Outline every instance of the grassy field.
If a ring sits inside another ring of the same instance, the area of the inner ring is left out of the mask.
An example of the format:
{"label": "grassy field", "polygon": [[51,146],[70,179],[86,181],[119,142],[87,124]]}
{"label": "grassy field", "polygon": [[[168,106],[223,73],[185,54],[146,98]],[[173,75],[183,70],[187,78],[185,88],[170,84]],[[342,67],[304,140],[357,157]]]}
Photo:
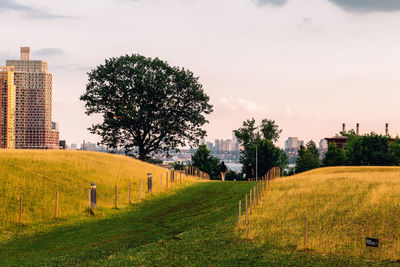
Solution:
{"label": "grassy field", "polygon": [[[49,226],[43,229],[17,234],[6,241],[0,242],[0,266],[163,266],[305,266],[339,266],[362,265],[367,263],[351,257],[342,258],[332,255],[304,252],[296,249],[283,247],[273,243],[260,243],[243,239],[235,230],[237,221],[237,203],[255,183],[249,182],[208,182],[198,183],[169,192],[160,194],[135,205],[117,210],[107,209],[103,217],[96,216],[79,221],[67,219],[61,224]],[[382,262],[371,262],[378,265]]]}
{"label": "grassy field", "polygon": [[[345,258],[351,257],[368,260],[398,263],[400,258],[400,167],[339,167],[319,169],[290,177],[276,180],[250,218],[250,239],[258,245],[273,244],[283,248],[299,250],[305,249],[311,253],[317,253],[323,255],[333,255]],[[366,237],[379,238],[379,248],[365,247]],[[304,216],[308,221],[308,238],[307,247],[304,247]]]}
{"label": "grassy field", "polygon": [[[131,201],[135,203],[140,201],[140,184],[143,177],[143,192],[147,191],[147,173],[153,173],[154,193],[161,192],[160,178],[162,174],[164,190],[167,170],[159,167],[124,156],[82,151],[68,151],[2,150],[0,154],[0,229],[5,231],[14,226],[19,218],[19,199],[22,195],[23,203],[22,223],[26,225],[41,222],[54,220],[56,191],[59,191],[59,215],[61,219],[84,214],[88,204],[88,189],[92,182],[97,183],[97,201],[98,213],[105,209],[114,207],[115,193],[115,185],[118,185],[118,207],[128,206],[128,183],[131,183]],[[187,179],[186,182],[194,181],[194,179]]]}
{"label": "grassy field", "polygon": [[[129,180],[136,182],[151,169],[155,173],[159,168],[124,157],[91,153],[60,154],[56,151],[45,155],[32,150],[29,156],[16,153],[9,159],[15,159],[22,168],[21,159],[33,174],[35,165],[48,175],[64,171],[56,177],[66,177],[72,165],[82,172],[81,176],[69,175],[70,179],[81,177],[84,190],[75,192],[71,190],[65,193],[75,200],[78,209],[59,219],[4,226],[0,233],[0,266],[172,266],[342,266],[391,265],[399,263],[399,234],[400,220],[397,215],[400,211],[400,168],[369,167],[357,168],[333,168],[321,169],[290,177],[275,180],[258,206],[250,217],[250,239],[245,239],[243,226],[241,231],[237,230],[238,204],[255,184],[254,182],[197,182],[193,179],[184,185],[177,185],[174,190],[156,194],[132,205],[127,205],[127,196],[121,201],[122,207],[113,210],[114,184],[126,185]],[[87,203],[87,188],[93,178],[99,184],[105,184],[100,191],[109,193],[101,209],[94,216],[82,215]],[[368,236],[380,239],[380,248],[366,248],[364,239]],[[32,186],[37,192],[43,182],[50,192],[52,180],[46,181],[42,175]],[[304,216],[308,217],[308,246],[303,245]],[[5,155],[1,166],[12,166]],[[1,186],[13,182],[9,177]],[[50,167],[54,172],[45,172]],[[36,162],[34,166],[25,162]],[[159,176],[166,170],[160,169]],[[40,195],[36,201],[40,204]],[[27,176],[19,169],[21,175]]]}

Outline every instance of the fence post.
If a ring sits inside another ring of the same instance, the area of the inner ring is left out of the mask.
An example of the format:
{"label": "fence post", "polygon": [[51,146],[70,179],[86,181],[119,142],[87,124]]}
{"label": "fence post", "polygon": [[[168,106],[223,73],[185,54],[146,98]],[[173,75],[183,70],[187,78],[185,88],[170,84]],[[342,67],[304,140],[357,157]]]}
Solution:
{"label": "fence post", "polygon": [[132,183],[128,182],[128,205],[132,204],[131,203],[131,184]]}
{"label": "fence post", "polygon": [[252,189],[250,189],[249,205],[250,211],[249,213],[252,214]]}
{"label": "fence post", "polygon": [[[246,232],[246,239],[248,239],[249,229],[248,211],[247,198],[247,193],[245,196],[245,216]],[[250,198],[250,203],[251,201],[251,196]],[[250,210],[251,208],[251,203],[250,205]]]}
{"label": "fence post", "polygon": [[142,199],[143,193],[142,194],[143,190],[143,178],[141,178],[141,182],[140,193],[140,199]]}
{"label": "fence post", "polygon": [[22,196],[20,196],[19,203],[19,222],[21,225],[22,221]]}
{"label": "fence post", "polygon": [[256,207],[256,192],[257,194],[256,190],[256,186],[254,186],[253,189],[253,203],[255,209]]}
{"label": "fence post", "polygon": [[166,189],[168,192],[168,171],[166,174]]}
{"label": "fence post", "polygon": [[239,209],[238,224],[238,228],[240,231],[241,225],[241,200],[239,200]]}
{"label": "fence post", "polygon": [[90,215],[91,203],[91,188],[89,188],[88,191],[88,211]]}
{"label": "fence post", "polygon": [[118,201],[118,192],[117,185],[115,185],[115,208],[119,207],[118,206],[117,199]]}
{"label": "fence post", "polygon": [[163,192],[163,183],[162,180],[163,182],[162,175],[161,173],[160,182],[161,192]]}
{"label": "fence post", "polygon": [[308,247],[307,246],[307,217],[304,217],[304,248]]}
{"label": "fence post", "polygon": [[59,197],[59,193],[57,190],[56,195],[55,210],[55,218],[59,217],[58,216],[58,205]]}

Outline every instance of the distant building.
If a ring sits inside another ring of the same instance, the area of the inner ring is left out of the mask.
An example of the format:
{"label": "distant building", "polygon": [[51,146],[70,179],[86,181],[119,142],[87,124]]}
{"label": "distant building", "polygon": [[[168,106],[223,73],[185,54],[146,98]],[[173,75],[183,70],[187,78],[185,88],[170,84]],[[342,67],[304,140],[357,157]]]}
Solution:
{"label": "distant building", "polygon": [[207,149],[210,151],[213,151],[214,150],[213,143],[209,142],[206,142]]}
{"label": "distant building", "polygon": [[60,140],[59,143],[59,147],[63,149],[66,149],[66,141],[64,140]]}
{"label": "distant building", "polygon": [[2,98],[1,105],[1,142],[0,147],[5,148],[38,149],[50,149],[59,148],[59,137],[58,126],[54,127],[51,120],[52,114],[52,74],[47,71],[48,66],[47,62],[39,60],[30,60],[30,47],[21,47],[21,53],[20,60],[6,60],[6,67],[1,67],[1,94]]}
{"label": "distant building", "polygon": [[16,136],[15,129],[16,107],[16,101],[15,97],[16,91],[16,87],[14,83],[14,67],[0,67],[0,83],[1,95],[0,108],[1,112],[0,121],[0,129],[1,137],[0,148],[8,148],[10,149],[15,148],[15,140]]}
{"label": "distant building", "polygon": [[328,144],[327,140],[323,139],[321,139],[319,143],[319,149],[322,150],[327,150],[328,146]]}
{"label": "distant building", "polygon": [[220,151],[221,149],[220,144],[220,140],[219,139],[215,139],[215,144],[214,148],[215,146],[215,151]]}

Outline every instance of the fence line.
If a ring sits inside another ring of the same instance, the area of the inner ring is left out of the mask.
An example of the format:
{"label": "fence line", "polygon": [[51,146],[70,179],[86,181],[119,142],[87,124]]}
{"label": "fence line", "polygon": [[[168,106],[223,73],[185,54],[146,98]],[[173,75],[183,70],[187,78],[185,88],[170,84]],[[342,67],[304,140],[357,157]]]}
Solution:
{"label": "fence line", "polygon": [[[56,190],[54,195],[50,194],[56,198],[50,197],[52,204],[41,203],[35,204],[37,208],[43,205],[43,213],[42,211],[38,217],[38,213],[29,208],[29,198],[24,198],[23,200],[24,193],[18,197],[16,202],[18,203],[17,209],[18,215],[16,219],[11,218],[5,222],[4,226],[16,222],[20,224],[29,222],[34,223],[56,219],[63,215],[63,205],[65,197],[62,191]],[[116,209],[125,205],[126,202],[128,207],[133,203],[139,202],[147,196],[153,195],[153,184],[155,180],[151,179],[148,190],[144,191],[143,184],[143,176],[140,180],[139,189],[134,195],[140,198],[134,197],[133,200],[131,181],[128,181],[127,190],[127,194],[123,192],[122,196],[128,196],[121,199],[121,195],[118,194],[118,185],[115,185],[114,198],[111,192],[111,202],[110,199],[110,190],[108,189],[105,198],[99,198],[99,202],[103,203],[102,207],[112,208],[114,206]],[[165,190],[169,191],[168,184],[170,183],[171,190],[174,184],[176,185],[185,183],[189,177],[194,178],[209,179],[209,175],[201,171],[197,167],[190,166],[178,171],[179,170],[172,170],[167,172],[165,177],[166,179]],[[92,199],[92,190],[89,186],[88,191],[88,203],[87,210],[83,204],[83,209],[88,212],[89,215],[94,213],[96,206],[95,199]],[[163,176],[161,173],[160,178],[160,193],[164,192]],[[74,214],[72,206],[68,211],[69,214],[73,213],[72,217],[80,214]],[[74,200],[82,209],[82,200]],[[26,209],[23,209],[24,204]],[[60,203],[60,196],[62,201]],[[47,202],[48,198],[44,201]],[[121,190],[121,185],[119,189]]]}

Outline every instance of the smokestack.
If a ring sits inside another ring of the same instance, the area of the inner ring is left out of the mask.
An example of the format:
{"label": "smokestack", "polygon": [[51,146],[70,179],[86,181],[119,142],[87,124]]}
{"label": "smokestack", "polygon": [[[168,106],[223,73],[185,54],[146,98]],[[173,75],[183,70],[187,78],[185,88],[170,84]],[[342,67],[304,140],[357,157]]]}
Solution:
{"label": "smokestack", "polygon": [[356,123],[356,135],[359,135],[359,123]]}
{"label": "smokestack", "polygon": [[345,133],[346,124],[344,122],[342,125],[342,132]]}
{"label": "smokestack", "polygon": [[386,122],[385,129],[386,136],[389,136],[389,124],[387,123]]}
{"label": "smokestack", "polygon": [[30,60],[30,47],[21,47],[20,52],[20,60]]}

